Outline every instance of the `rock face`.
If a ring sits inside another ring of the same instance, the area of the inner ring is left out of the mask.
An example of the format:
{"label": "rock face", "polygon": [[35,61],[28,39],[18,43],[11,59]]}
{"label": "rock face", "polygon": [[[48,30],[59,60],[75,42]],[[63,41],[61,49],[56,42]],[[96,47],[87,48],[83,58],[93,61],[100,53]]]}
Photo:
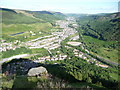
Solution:
{"label": "rock face", "polygon": [[45,68],[41,66],[42,67],[31,68],[28,72],[28,76],[37,76],[48,75],[48,73],[46,69],[47,68]]}

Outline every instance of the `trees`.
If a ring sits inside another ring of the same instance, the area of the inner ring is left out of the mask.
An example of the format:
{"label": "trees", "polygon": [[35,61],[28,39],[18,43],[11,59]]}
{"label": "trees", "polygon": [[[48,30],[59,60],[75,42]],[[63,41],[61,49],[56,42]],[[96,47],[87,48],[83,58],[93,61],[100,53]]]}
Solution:
{"label": "trees", "polygon": [[[83,34],[85,35],[92,36],[92,37],[107,41],[114,40],[112,41],[119,40],[119,30],[118,32],[119,24],[120,16],[116,14],[120,14],[118,13],[113,13],[113,14],[103,15],[92,15],[81,17],[79,17],[77,21],[81,27],[82,31],[83,29]],[[115,16],[113,17],[112,15],[113,15]]]}
{"label": "trees", "polygon": [[75,57],[74,58],[68,59],[66,63],[66,61],[64,62],[63,60],[64,64],[65,70],[71,75],[75,77],[77,80],[86,82],[91,83],[96,83],[98,85],[102,85],[106,87],[110,87],[109,88],[111,87],[107,86],[108,85],[114,84],[113,85],[112,87],[116,87],[115,83],[117,83],[119,82],[114,79],[115,78],[110,77],[110,74],[108,73],[112,72],[113,73],[114,71],[114,75],[116,73],[117,75],[116,71],[115,73],[113,68],[113,70],[99,67],[95,65],[89,64],[85,61],[79,58]]}

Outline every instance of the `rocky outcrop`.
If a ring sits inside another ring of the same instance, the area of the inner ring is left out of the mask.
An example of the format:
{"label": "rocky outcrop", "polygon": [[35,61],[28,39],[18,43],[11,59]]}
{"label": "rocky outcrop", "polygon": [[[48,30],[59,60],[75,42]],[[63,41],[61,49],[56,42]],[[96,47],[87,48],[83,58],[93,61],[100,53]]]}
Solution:
{"label": "rocky outcrop", "polygon": [[41,66],[40,67],[32,68],[28,71],[28,76],[47,76],[48,74],[47,70],[45,70],[47,69]]}

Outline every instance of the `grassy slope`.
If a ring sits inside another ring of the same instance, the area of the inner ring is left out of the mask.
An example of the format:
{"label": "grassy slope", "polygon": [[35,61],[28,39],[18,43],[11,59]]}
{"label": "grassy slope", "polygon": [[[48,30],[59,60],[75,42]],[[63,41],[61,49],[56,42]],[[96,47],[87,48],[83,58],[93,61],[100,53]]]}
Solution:
{"label": "grassy slope", "polygon": [[24,23],[28,24],[32,23],[41,22],[41,20],[30,17],[25,15],[21,13],[11,12],[13,11],[7,10],[0,10],[1,13],[2,11],[2,22],[6,24],[11,24],[22,23],[20,24]]}
{"label": "grassy slope", "polygon": [[[86,44],[89,50],[93,52],[93,54],[97,54],[101,56],[114,62],[118,62],[118,44],[117,40],[120,38],[118,38],[119,34],[118,31],[118,27],[119,23],[118,23],[120,18],[119,17],[119,13],[114,13],[112,14],[96,15],[86,16],[82,16],[82,18],[79,18],[78,23],[80,24],[81,28],[79,29],[81,34],[82,34],[83,40]],[[102,40],[98,40],[100,39],[99,38],[104,39]],[[95,38],[94,36],[98,36],[98,38],[97,37]],[[105,40],[107,41],[102,41],[104,40],[107,39]]]}
{"label": "grassy slope", "polygon": [[[16,40],[27,41],[33,39],[34,39],[41,36],[50,35],[52,31],[50,30],[53,28],[57,28],[52,26],[51,22],[51,20],[53,24],[54,22],[54,21],[59,19],[61,19],[57,17],[61,15],[52,14],[48,14],[51,12],[43,13],[37,13],[33,11],[24,11],[20,10],[4,9],[0,9],[0,12],[2,12],[2,36],[3,36],[2,38],[8,41],[12,41]],[[22,34],[17,35],[13,36],[9,36],[12,34],[19,33],[21,32],[25,32]],[[36,35],[32,36],[29,31],[33,31]],[[27,36],[27,38],[23,38],[26,36]],[[41,32],[41,34],[38,33]],[[63,17],[65,16],[60,16]]]}
{"label": "grassy slope", "polygon": [[44,31],[48,28],[51,28],[52,27],[50,23],[36,23],[32,24],[9,24],[11,25],[2,24],[3,29],[2,34],[12,34],[21,32],[34,31],[32,32],[37,31]]}
{"label": "grassy slope", "polygon": [[118,50],[116,49],[106,47],[106,48],[102,46],[107,45],[109,45],[107,46],[114,44],[112,43],[116,43],[116,41],[108,41],[108,42],[96,39],[89,36],[83,36],[85,42],[90,49],[91,47],[91,51],[96,52],[97,53],[93,53],[96,55],[97,54],[101,56],[114,62],[117,62],[118,64]]}
{"label": "grassy slope", "polygon": [[12,56],[26,53],[27,54],[38,54],[35,56],[28,56],[26,57],[33,59],[31,60],[36,59],[39,57],[48,56],[49,54],[47,50],[43,48],[35,49],[30,49],[23,47],[20,48],[18,48],[14,50],[10,50],[3,52],[2,53],[2,58],[8,58]]}
{"label": "grassy slope", "polygon": [[41,19],[46,22],[54,22],[56,20],[64,19],[65,17],[65,15],[61,13],[54,12],[44,11],[35,11],[31,12],[33,11],[28,11],[29,14],[31,14],[35,17]]}
{"label": "grassy slope", "polygon": [[[50,34],[52,28],[53,28],[51,24],[49,23],[36,23],[32,24],[13,24],[5,25],[7,24],[2,24],[2,28],[3,26],[2,31],[3,39],[7,40],[8,41],[12,41],[17,40],[26,41],[37,38],[38,37],[48,35]],[[20,32],[25,32],[23,34],[15,35],[16,36],[11,36],[11,34],[19,33]],[[33,33],[37,35],[32,36],[30,32],[30,31],[35,32]],[[23,38],[26,36],[27,36],[27,38]],[[39,33],[40,32],[42,33]]]}

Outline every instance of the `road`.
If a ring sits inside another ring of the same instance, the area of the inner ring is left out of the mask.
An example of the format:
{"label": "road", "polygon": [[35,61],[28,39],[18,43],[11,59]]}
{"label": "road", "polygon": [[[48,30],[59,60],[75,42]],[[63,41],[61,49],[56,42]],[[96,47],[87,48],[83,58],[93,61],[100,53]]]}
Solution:
{"label": "road", "polygon": [[39,55],[37,54],[19,54],[21,55],[10,56],[12,57],[2,59],[2,61],[0,61],[0,64],[5,63],[3,62],[9,61],[13,59],[17,59],[30,56]]}
{"label": "road", "polygon": [[0,61],[0,64],[5,62],[8,61],[9,61],[16,58],[17,59],[22,58],[30,55],[28,54],[20,54],[22,55],[17,55],[7,58],[2,59],[2,61]]}
{"label": "road", "polygon": [[105,59],[102,57],[97,55],[96,57],[103,61],[104,63],[104,61],[111,64],[116,66],[120,65],[120,64],[119,64],[115,62],[113,62],[109,60]]}

